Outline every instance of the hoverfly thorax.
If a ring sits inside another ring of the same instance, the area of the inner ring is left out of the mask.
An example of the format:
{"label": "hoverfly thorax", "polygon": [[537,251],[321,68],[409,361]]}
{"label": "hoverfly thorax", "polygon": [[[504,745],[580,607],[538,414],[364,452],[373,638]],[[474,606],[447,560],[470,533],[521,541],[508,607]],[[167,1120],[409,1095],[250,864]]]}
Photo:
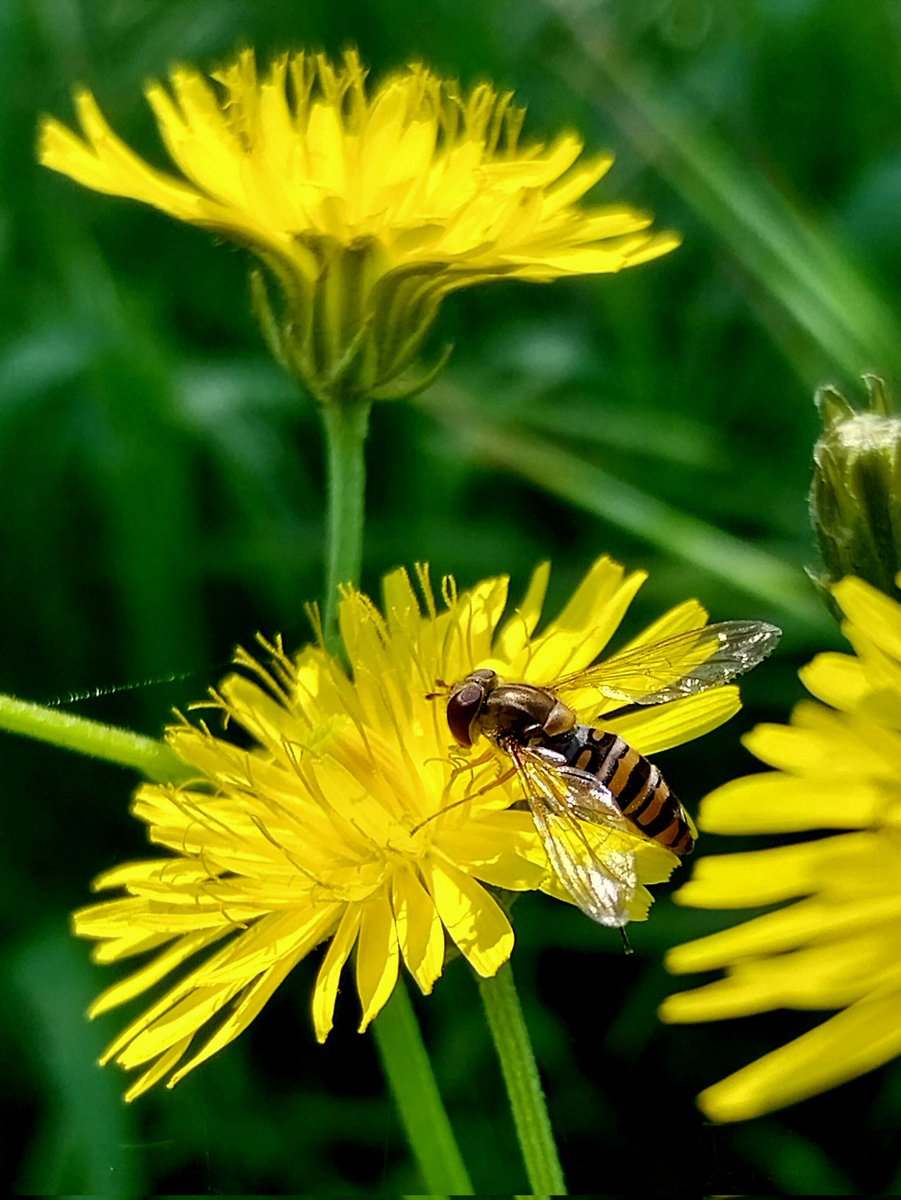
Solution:
{"label": "hoverfly thorax", "polygon": [[471,673],[451,692],[447,705],[447,721],[452,734],[461,745],[469,748],[479,734],[500,745],[511,739],[518,744],[525,744],[537,737],[548,738],[571,730],[576,722],[576,714],[548,689],[523,683],[504,683],[493,670],[480,669]]}

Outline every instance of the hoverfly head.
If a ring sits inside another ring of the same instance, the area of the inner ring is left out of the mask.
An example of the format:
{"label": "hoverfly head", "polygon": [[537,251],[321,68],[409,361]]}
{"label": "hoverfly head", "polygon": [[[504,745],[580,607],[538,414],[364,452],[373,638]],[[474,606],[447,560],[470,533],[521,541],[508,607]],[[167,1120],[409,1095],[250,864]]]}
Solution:
{"label": "hoverfly head", "polygon": [[497,683],[498,679],[496,672],[490,669],[480,669],[470,673],[462,682],[451,689],[447,704],[447,719],[450,730],[456,741],[463,747],[471,747],[473,743],[474,725],[478,718],[486,699]]}

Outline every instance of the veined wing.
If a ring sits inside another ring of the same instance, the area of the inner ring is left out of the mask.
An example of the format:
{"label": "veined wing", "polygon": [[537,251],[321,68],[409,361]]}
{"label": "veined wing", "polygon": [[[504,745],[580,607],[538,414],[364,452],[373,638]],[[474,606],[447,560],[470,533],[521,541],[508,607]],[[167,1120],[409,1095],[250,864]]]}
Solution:
{"label": "veined wing", "polygon": [[722,685],[757,665],[774,649],[782,633],[778,627],[759,621],[729,621],[700,627],[651,644],[628,648],[606,660],[551,682],[546,687],[560,694],[582,689],[596,689],[605,697],[635,704],[650,705],[671,701]]}
{"label": "veined wing", "polygon": [[[618,845],[617,833],[636,835],[619,809],[609,790],[592,775],[548,758],[539,751],[513,746],[510,751],[551,866],[563,886],[584,913],[604,926],[623,928],[630,919],[631,904],[638,886],[638,880],[634,854]],[[607,831],[610,843],[609,853],[596,833],[598,827]],[[580,825],[583,821],[592,823],[594,835],[591,839]]]}

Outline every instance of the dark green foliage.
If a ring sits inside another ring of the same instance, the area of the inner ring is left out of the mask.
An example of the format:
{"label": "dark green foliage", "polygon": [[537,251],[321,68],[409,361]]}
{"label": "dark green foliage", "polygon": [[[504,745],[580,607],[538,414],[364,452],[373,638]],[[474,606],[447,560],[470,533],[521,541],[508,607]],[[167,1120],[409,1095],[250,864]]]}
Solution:
{"label": "dark green foliage", "polygon": [[[69,118],[72,83],[91,85],[115,129],[161,163],[140,84],[178,59],[212,65],[239,47],[357,46],[376,71],[420,55],[438,70],[516,87],[537,136],[571,125],[619,158],[600,195],[646,206],[686,237],[678,253],[623,276],[540,286],[500,284],[453,298],[442,313],[432,348],[456,340],[450,370],[420,402],[378,407],[372,421],[365,585],[396,564],[426,559],[464,584],[506,569],[520,590],[538,559],[553,557],[555,604],[602,550],[652,573],[626,632],[694,594],[720,619],[757,617],[786,627],[781,656],[747,680],[747,709],[725,730],[660,761],[690,807],[709,788],[752,767],[737,738],[758,719],[783,719],[801,691],[793,669],[839,637],[802,573],[816,556],[806,517],[816,386],[828,380],[853,393],[868,369],[901,386],[896,290],[901,266],[899,8],[889,0],[666,0],[559,5],[532,0],[248,1],[5,0],[0,6],[0,272],[0,450],[3,656],[0,689],[39,701],[172,675],[192,677],[75,703],[74,711],[153,732],[218,678],[234,643],[279,630],[298,645],[308,636],[302,606],[321,586],[323,478],[317,415],[268,360],[250,314],[245,255],[137,205],[87,192],[34,164],[33,136],[40,111]],[[248,1035],[179,1086],[122,1108],[119,1073],[92,1064],[120,1017],[85,1026],[83,1006],[114,974],[87,966],[87,947],[68,941],[65,922],[99,869],[147,851],[127,808],[133,778],[11,737],[2,741],[4,826],[0,855],[5,987],[0,1014],[3,1122],[10,1184],[26,1193],[416,1193],[420,1189],[368,1040],[354,1033],[358,1011],[349,985],[339,1001],[338,1030],[324,1049],[315,1046],[307,1014],[315,961],[298,969]],[[659,1026],[654,1007],[674,985],[659,966],[666,947],[725,923],[723,916],[676,909],[663,897],[626,960],[616,938],[563,906],[532,895],[516,904],[517,973],[572,1191],[626,1194],[878,1193],[897,1189],[901,1092],[895,1067],[746,1128],[707,1128],[691,1103],[699,1088],[809,1026],[797,1013],[696,1028]],[[459,959],[418,1011],[477,1188],[503,1195],[525,1188],[475,987]]]}

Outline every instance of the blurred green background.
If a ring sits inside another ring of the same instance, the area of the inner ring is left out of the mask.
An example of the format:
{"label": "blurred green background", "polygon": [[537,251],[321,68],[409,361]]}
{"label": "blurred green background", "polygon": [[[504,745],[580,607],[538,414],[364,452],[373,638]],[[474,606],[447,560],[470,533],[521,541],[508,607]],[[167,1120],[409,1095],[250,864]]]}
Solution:
{"label": "blurred green background", "polygon": [[[0,256],[0,442],[3,652],[0,689],[43,702],[172,676],[176,679],[70,702],[70,710],[157,734],[174,705],[187,705],[219,677],[235,643],[280,630],[298,646],[308,636],[301,608],[321,588],[323,478],[317,415],[267,358],[249,312],[245,255],[137,205],[87,192],[34,164],[35,123],[42,110],[70,119],[72,83],[92,86],[115,129],[162,163],[140,86],[179,59],[210,66],[246,43],[259,50],[357,45],[376,73],[418,56],[443,73],[515,88],[537,137],[571,126],[618,159],[598,195],[648,207],[686,239],[676,254],[621,276],[539,286],[496,284],[447,302],[435,337],[457,342],[450,370],[419,403],[379,407],[371,422],[365,584],[397,564],[426,559],[464,584],[506,570],[519,591],[537,560],[553,557],[555,604],[603,550],[652,574],[625,627],[627,635],[683,597],[700,596],[716,618],[757,617],[784,625],[781,655],[747,679],[745,710],[728,728],[660,761],[690,808],[708,788],[753,766],[737,738],[758,719],[783,719],[801,691],[794,672],[814,651],[839,642],[803,571],[815,559],[805,511],[817,384],[828,380],[860,394],[859,373],[871,369],[901,383],[896,293],[901,267],[901,7],[893,0],[330,0],[330,4],[287,0],[4,0],[0,7]],[[417,1193],[421,1188],[348,986],[328,1046],[314,1045],[307,1012],[316,961],[301,965],[246,1036],[175,1089],[122,1105],[123,1075],[93,1062],[121,1020],[83,1021],[87,1001],[114,976],[89,966],[87,946],[70,941],[66,922],[99,869],[145,852],[141,830],[128,815],[129,773],[4,736],[4,835],[0,847],[3,947],[0,1060],[9,1185],[25,1193]],[[773,1117],[735,1127],[709,1127],[692,1104],[699,1089],[810,1024],[791,1013],[713,1026],[662,1028],[654,1009],[674,983],[660,966],[664,949],[730,918],[676,909],[664,894],[625,960],[618,939],[563,906],[533,895],[517,903],[515,966],[572,1192],[876,1194],[901,1191],[901,1071],[891,1068]],[[474,985],[458,960],[418,1012],[477,1189],[495,1193],[526,1189]],[[739,845],[707,837],[701,853]]]}

